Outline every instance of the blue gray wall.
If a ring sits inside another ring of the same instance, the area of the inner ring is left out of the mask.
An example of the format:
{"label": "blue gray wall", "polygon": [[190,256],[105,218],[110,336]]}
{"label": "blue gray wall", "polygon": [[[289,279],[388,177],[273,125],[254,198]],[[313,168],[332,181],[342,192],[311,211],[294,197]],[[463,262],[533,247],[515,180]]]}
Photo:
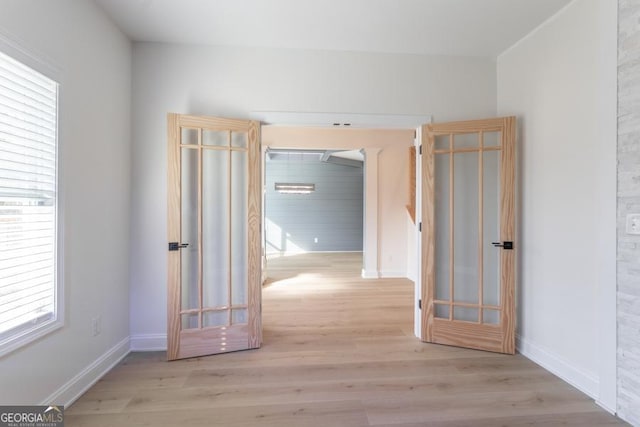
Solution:
{"label": "blue gray wall", "polygon": [[[266,160],[266,200],[265,205],[267,252],[326,251],[361,251],[363,240],[363,168],[326,163],[319,160],[319,156],[301,156],[296,160]],[[315,191],[310,194],[281,194],[274,190],[274,182],[315,183]]]}

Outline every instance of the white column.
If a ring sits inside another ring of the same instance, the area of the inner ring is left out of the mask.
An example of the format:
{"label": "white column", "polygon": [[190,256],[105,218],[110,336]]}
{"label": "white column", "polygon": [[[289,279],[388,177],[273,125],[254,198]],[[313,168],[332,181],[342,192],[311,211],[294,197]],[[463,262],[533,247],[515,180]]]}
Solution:
{"label": "white column", "polygon": [[381,151],[381,148],[365,148],[365,169],[364,186],[365,190],[364,201],[364,226],[363,261],[362,278],[378,278],[379,274],[378,257],[379,259],[378,240],[378,233],[379,229],[378,222],[378,156]]}

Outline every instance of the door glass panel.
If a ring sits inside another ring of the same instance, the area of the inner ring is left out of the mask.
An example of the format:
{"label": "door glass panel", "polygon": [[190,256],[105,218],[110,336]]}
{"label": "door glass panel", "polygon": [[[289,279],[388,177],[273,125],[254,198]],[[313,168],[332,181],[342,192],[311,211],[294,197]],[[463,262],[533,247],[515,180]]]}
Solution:
{"label": "door glass panel", "polygon": [[454,158],[454,302],[478,303],[478,242],[479,238],[478,227],[479,210],[478,201],[478,152],[470,152],[466,153],[455,153]]}
{"label": "door glass panel", "polygon": [[211,311],[203,313],[203,327],[228,326],[228,310],[224,310],[222,311]]}
{"label": "door glass panel", "polygon": [[488,305],[499,305],[500,281],[500,263],[501,249],[493,247],[491,243],[500,241],[500,231],[499,227],[500,221],[500,151],[485,151],[483,155],[483,264],[483,304]]}
{"label": "door glass panel", "polygon": [[234,147],[243,148],[247,148],[247,144],[248,136],[247,132],[232,132],[231,135],[231,146]]}
{"label": "door glass panel", "polygon": [[454,320],[477,322],[479,313],[478,308],[466,307],[454,306],[454,317],[453,315]]}
{"label": "door glass panel", "polygon": [[454,134],[454,149],[462,148],[479,147],[479,133],[470,133],[466,134]]}
{"label": "door glass panel", "polygon": [[484,142],[483,140],[484,147],[496,147],[501,145],[501,133],[500,131],[497,131],[493,132],[485,132],[484,135]]}
{"label": "door glass panel", "polygon": [[198,149],[181,148],[181,239],[181,243],[188,243],[187,247],[180,249],[181,263],[181,309],[199,308],[199,303],[198,280],[199,282],[198,243]]}
{"label": "door glass panel", "polygon": [[198,314],[196,313],[193,313],[189,314],[182,314],[181,317],[181,328],[182,330],[189,329],[197,329],[198,327]]}
{"label": "door glass panel", "polygon": [[445,149],[450,149],[450,135],[446,134],[448,135],[436,135],[434,138],[435,148],[436,150]]}
{"label": "door glass panel", "polygon": [[483,323],[492,324],[499,324],[499,311],[497,310],[487,309],[483,309]]}
{"label": "door glass panel", "polygon": [[228,231],[230,219],[229,214],[229,167],[228,162],[229,152],[225,150],[204,150],[203,152],[203,171],[202,175],[203,183],[202,207],[203,211],[202,225],[203,229],[202,237],[203,247],[203,291],[204,307],[229,306],[229,238]]}
{"label": "door glass panel", "polygon": [[244,324],[248,322],[247,309],[236,309],[232,310],[232,324]]}
{"label": "door glass panel", "polygon": [[229,147],[229,131],[223,131],[203,130],[202,139],[203,145],[214,146],[222,146]]}
{"label": "door glass panel", "polygon": [[450,159],[450,154],[435,154],[434,159],[435,193],[435,278],[436,285],[435,294],[435,300],[450,300],[450,246],[449,242],[450,218]]}
{"label": "door glass panel", "polygon": [[231,210],[231,264],[232,304],[247,304],[247,291],[248,285],[247,276],[248,254],[248,232],[247,228],[248,218],[248,209],[247,205],[248,195],[248,152],[238,151],[231,152],[232,166],[232,194],[231,199],[232,203]]}
{"label": "door glass panel", "polygon": [[182,128],[181,131],[181,144],[198,145],[198,134],[199,130],[197,129]]}
{"label": "door glass panel", "polygon": [[434,314],[436,318],[440,318],[449,319],[449,311],[450,307],[447,305],[439,304],[435,304],[435,310]]}

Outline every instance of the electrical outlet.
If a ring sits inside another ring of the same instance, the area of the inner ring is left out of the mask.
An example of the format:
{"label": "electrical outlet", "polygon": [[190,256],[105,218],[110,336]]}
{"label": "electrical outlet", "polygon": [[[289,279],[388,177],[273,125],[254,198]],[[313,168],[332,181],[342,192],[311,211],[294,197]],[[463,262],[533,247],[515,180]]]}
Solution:
{"label": "electrical outlet", "polygon": [[626,233],[629,234],[640,235],[640,214],[628,214],[626,217]]}
{"label": "electrical outlet", "polygon": [[95,336],[99,335],[101,332],[101,316],[97,316],[93,318],[92,319],[92,335]]}

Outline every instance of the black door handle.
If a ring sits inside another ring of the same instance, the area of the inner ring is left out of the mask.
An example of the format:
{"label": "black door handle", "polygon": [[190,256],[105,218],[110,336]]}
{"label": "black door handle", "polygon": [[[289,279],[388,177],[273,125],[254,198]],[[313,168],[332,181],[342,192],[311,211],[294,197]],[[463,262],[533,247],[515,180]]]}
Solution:
{"label": "black door handle", "polygon": [[173,242],[169,242],[169,251],[177,251],[181,248],[185,248],[188,247],[189,243],[183,243]]}
{"label": "black door handle", "polygon": [[500,242],[492,242],[492,245],[495,247],[501,247],[506,250],[513,250],[513,242],[511,241],[506,241],[502,243]]}

